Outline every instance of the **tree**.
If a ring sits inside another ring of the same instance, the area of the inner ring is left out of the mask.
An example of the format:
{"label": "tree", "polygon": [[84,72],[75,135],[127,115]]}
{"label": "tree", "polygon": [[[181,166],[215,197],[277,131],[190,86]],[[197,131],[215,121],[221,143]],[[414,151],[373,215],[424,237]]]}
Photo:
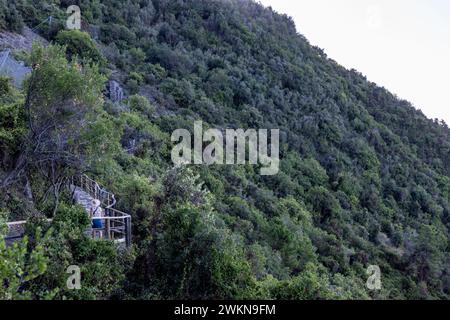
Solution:
{"label": "tree", "polygon": [[333,294],[330,288],[329,280],[326,274],[321,274],[316,265],[309,263],[302,272],[291,280],[278,282],[273,283],[269,282],[270,286],[269,287],[272,295],[278,300],[315,300],[327,298],[333,298]]}
{"label": "tree", "polygon": [[130,109],[133,111],[139,112],[151,119],[152,116],[155,111],[155,107],[151,105],[147,98],[139,95],[134,95],[129,98]]}
{"label": "tree", "polygon": [[444,253],[448,244],[448,240],[443,231],[433,225],[427,225],[423,224],[419,226],[417,234],[414,236],[411,248],[409,253],[408,258],[412,263],[408,269],[411,270],[419,282],[424,282],[426,290],[430,290],[426,286],[431,287],[436,285],[436,281],[441,277],[446,261],[446,258]]}
{"label": "tree", "polygon": [[7,228],[5,224],[6,216],[4,212],[0,211],[0,284],[0,300],[17,300],[30,299],[33,297],[31,292],[25,288],[29,283],[46,272],[48,260],[45,256],[45,250],[38,237],[38,244],[31,249],[29,249],[28,237],[8,247],[4,239],[7,234]]}
{"label": "tree", "polygon": [[9,79],[0,76],[0,168],[3,165],[9,167],[3,169],[8,170],[11,165],[9,159],[17,152],[23,138],[27,131],[26,128],[25,113],[23,107],[23,95],[16,91],[11,85]]}
{"label": "tree", "polygon": [[[45,249],[45,256],[47,263],[46,272],[35,278],[27,284],[28,291],[32,293],[36,299],[41,299],[49,292],[53,293],[53,299],[75,299],[90,300],[110,298],[123,283],[126,265],[132,265],[132,259],[128,252],[118,250],[117,245],[110,241],[104,241],[92,239],[85,233],[92,223],[83,207],[61,204],[58,209],[52,222],[36,221],[27,231],[33,233],[36,227],[47,231],[48,235],[41,243]],[[78,266],[82,274],[82,285],[80,290],[70,290],[67,286],[68,275],[67,268],[73,265]]]}
{"label": "tree", "polygon": [[56,42],[62,46],[66,46],[68,59],[73,59],[77,57],[82,60],[86,61],[90,61],[102,65],[106,63],[105,59],[97,48],[95,43],[92,39],[88,33],[77,30],[64,30],[59,32],[56,38]]}
{"label": "tree", "polygon": [[59,46],[51,46],[45,49],[39,46],[35,46],[30,56],[30,61],[33,68],[31,76],[26,85],[26,97],[23,107],[27,125],[27,131],[20,148],[20,152],[15,160],[14,168],[1,182],[0,187],[5,188],[33,173],[42,176],[47,187],[40,199],[44,201],[52,195],[55,202],[55,212],[59,201],[59,194],[67,179],[83,169],[87,141],[84,138],[91,122],[95,119],[97,111],[102,102],[102,90],[105,79],[99,72],[97,67],[92,65],[81,65],[74,61],[70,62],[66,59],[64,48]]}
{"label": "tree", "polygon": [[22,17],[18,11],[15,3],[8,3],[4,0],[0,0],[0,30],[6,30],[16,32],[21,32],[24,26],[24,23]]}

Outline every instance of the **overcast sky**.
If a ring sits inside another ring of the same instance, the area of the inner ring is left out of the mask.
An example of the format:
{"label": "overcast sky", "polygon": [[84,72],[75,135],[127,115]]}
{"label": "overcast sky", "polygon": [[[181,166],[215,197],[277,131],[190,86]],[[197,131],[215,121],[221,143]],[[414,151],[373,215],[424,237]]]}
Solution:
{"label": "overcast sky", "polygon": [[443,119],[450,125],[450,102],[448,98],[450,91],[450,0],[259,0],[263,5],[270,6],[276,11],[287,14],[293,17],[299,32],[307,37],[312,44],[324,49],[328,56],[347,68],[354,68],[366,75],[369,80],[375,82],[412,103],[429,117]]}

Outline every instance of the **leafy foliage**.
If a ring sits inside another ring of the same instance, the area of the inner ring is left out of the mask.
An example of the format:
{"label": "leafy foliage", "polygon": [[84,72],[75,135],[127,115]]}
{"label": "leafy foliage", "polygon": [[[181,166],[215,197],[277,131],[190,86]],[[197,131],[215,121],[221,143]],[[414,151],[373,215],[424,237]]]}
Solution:
{"label": "leafy foliage", "polygon": [[[66,134],[82,127],[82,140],[70,139],[76,155],[84,160],[77,168],[87,170],[118,196],[118,207],[133,214],[135,253],[128,262],[130,269],[122,268],[121,259],[108,244],[92,242],[81,235],[81,221],[70,219],[83,216],[64,205],[59,212],[64,223],[53,231],[64,235],[54,246],[51,253],[57,263],[50,264],[45,275],[34,280],[33,292],[50,292],[61,287],[63,280],[62,266],[74,260],[83,265],[89,284],[79,295],[63,291],[56,294],[57,298],[229,298],[304,299],[448,299],[450,292],[449,248],[450,208],[450,130],[444,122],[428,119],[411,105],[372,83],[356,71],[344,69],[299,35],[292,20],[249,0],[214,1],[206,0],[167,1],[163,0],[103,0],[97,1],[77,1],[91,30],[98,30],[95,42],[82,32],[60,32],[61,26],[44,27],[41,34],[68,46],[69,54],[97,61],[104,55],[110,72],[123,84],[129,96],[127,103],[120,107],[103,101],[100,94],[104,78],[95,67],[69,62],[63,48],[36,49],[32,57],[39,66],[31,102],[38,106],[32,114],[38,121],[60,117],[65,124],[69,104],[59,104],[60,99],[67,96],[86,110],[74,124],[67,124]],[[170,166],[170,133],[177,128],[192,128],[193,121],[200,119],[209,127],[228,128],[279,128],[281,132],[281,170],[277,176],[261,177],[252,166],[196,166],[176,170]],[[17,141],[23,141],[26,99],[30,90],[18,94],[0,79],[0,116],[0,129],[3,172],[11,171]],[[55,6],[45,9],[44,2],[23,0],[16,8],[21,19],[30,25],[50,14],[64,17],[64,10]],[[368,265],[379,265],[382,272],[382,290],[373,292],[365,287]],[[34,189],[39,189],[44,179],[33,168],[28,176]],[[8,188],[23,190],[23,180]],[[0,28],[10,28],[1,16]],[[36,198],[35,206],[43,207]],[[96,285],[95,274],[101,275]]]}
{"label": "leafy foliage", "polygon": [[32,292],[24,289],[27,284],[43,274],[47,271],[47,265],[48,259],[45,255],[44,248],[41,244],[35,246],[32,250],[28,250],[29,239],[26,237],[21,241],[8,247],[3,239],[7,232],[5,222],[6,216],[4,212],[0,211],[0,262],[0,283],[3,283],[0,287],[0,300],[22,300],[32,298]]}
{"label": "leafy foliage", "polygon": [[76,56],[83,60],[91,61],[97,63],[104,63],[104,59],[91,38],[89,34],[78,30],[72,30],[68,31],[62,31],[58,34],[55,41],[59,44],[67,47],[66,51],[69,59],[71,59]]}

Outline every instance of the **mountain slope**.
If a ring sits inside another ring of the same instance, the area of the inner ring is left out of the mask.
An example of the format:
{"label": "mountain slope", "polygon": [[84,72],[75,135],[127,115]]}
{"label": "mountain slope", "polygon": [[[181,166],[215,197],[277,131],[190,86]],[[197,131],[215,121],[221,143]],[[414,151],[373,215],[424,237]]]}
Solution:
{"label": "mountain slope", "polygon": [[[449,298],[450,276],[448,243],[450,220],[450,131],[446,124],[427,119],[420,111],[367,80],[358,72],[341,67],[297,33],[293,21],[251,1],[163,0],[107,1],[73,1],[81,7],[87,31],[96,30],[97,44],[107,62],[101,69],[123,83],[130,96],[130,110],[124,110],[107,101],[97,124],[114,147],[103,155],[92,154],[89,169],[122,199],[119,204],[128,212],[134,212],[137,257],[122,288],[126,296],[142,298],[277,298],[284,299],[319,298]],[[193,129],[193,121],[200,119],[216,128],[279,128],[281,132],[281,171],[277,176],[263,177],[251,166],[191,167],[211,193],[200,207],[191,195],[201,193],[189,173],[173,172],[170,157],[170,134],[177,128]],[[28,0],[16,3],[19,20],[32,27],[50,14],[62,18],[49,27],[44,25],[40,33],[53,41],[64,20],[64,10],[37,0],[34,11],[27,10]],[[382,291],[371,291],[366,288],[366,267],[378,264],[382,273]],[[145,97],[157,111],[156,116],[149,111],[148,102],[137,95]],[[211,222],[205,212],[214,212]]]}

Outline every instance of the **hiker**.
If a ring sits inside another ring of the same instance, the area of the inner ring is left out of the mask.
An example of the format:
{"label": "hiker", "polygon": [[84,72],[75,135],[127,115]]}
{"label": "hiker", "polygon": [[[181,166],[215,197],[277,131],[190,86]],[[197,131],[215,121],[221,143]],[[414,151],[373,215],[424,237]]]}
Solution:
{"label": "hiker", "polygon": [[[93,238],[99,238],[99,239],[103,238],[103,232],[104,224],[102,219],[97,219],[103,217],[103,209],[101,208],[101,204],[100,200],[96,199],[92,200],[92,205],[90,214],[92,221],[93,234]],[[92,218],[97,218],[95,219]]]}

